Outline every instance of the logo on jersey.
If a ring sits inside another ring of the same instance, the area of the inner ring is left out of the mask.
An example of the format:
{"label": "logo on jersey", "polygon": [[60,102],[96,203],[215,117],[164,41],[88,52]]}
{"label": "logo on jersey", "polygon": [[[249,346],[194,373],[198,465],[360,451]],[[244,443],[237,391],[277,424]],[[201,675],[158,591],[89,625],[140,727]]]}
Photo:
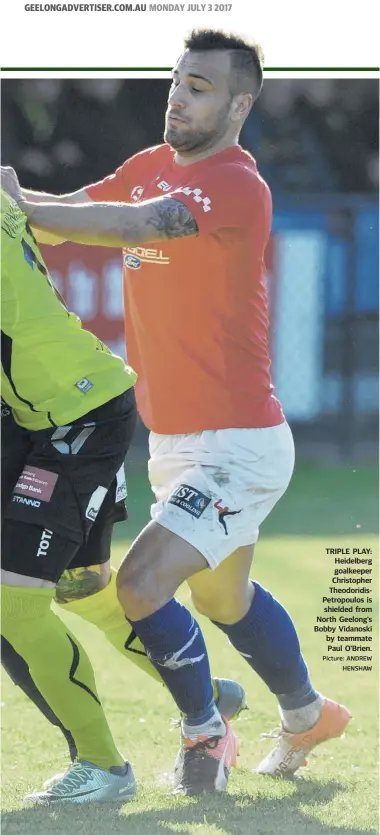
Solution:
{"label": "logo on jersey", "polygon": [[[42,501],[49,503],[58,478],[57,474],[37,467],[26,465],[23,470],[14,489],[14,493],[20,494],[24,496],[36,496]],[[31,504],[28,500],[25,504]],[[16,497],[12,500],[15,501]]]}
{"label": "logo on jersey", "polygon": [[91,496],[87,506],[85,514],[86,518],[94,522],[98,514],[101,506],[107,493],[107,489],[102,486],[98,486]]}
{"label": "logo on jersey", "polygon": [[137,202],[142,196],[144,190],[144,186],[138,185],[133,188],[131,192],[131,199],[135,202]]}
{"label": "logo on jersey", "polygon": [[124,257],[124,262],[127,267],[131,269],[136,270],[140,269],[142,264],[141,259],[134,255],[127,255],[125,256]]}
{"label": "logo on jersey", "polygon": [[175,505],[189,513],[194,517],[199,518],[210,503],[211,499],[201,492],[190,486],[185,484],[183,484],[176,488],[168,499],[168,503]]}
{"label": "logo on jersey", "polygon": [[14,495],[12,501],[13,502],[26,505],[37,508],[39,508],[41,504],[41,502],[37,500],[35,500],[21,496]]}
{"label": "logo on jersey", "polygon": [[189,187],[181,187],[177,190],[189,196],[193,194],[193,198],[196,203],[202,203],[203,212],[207,212],[211,211],[211,200],[208,196],[203,196],[201,189],[197,188],[192,189]]}
{"label": "logo on jersey", "polygon": [[236,511],[230,511],[228,507],[221,506],[222,499],[219,499],[214,505],[218,512],[218,521],[222,526],[226,535],[228,535],[227,525],[225,520],[227,516],[232,516],[240,514],[242,510]]}
{"label": "logo on jersey", "polygon": [[75,386],[80,390],[82,394],[85,394],[92,389],[94,384],[86,378],[82,378],[81,380],[76,383],[75,382]]}
{"label": "logo on jersey", "polygon": [[162,181],[158,183],[157,187],[161,190],[165,192],[170,191],[172,187],[172,186],[165,181]]}
{"label": "logo on jersey", "polygon": [[127,496],[127,487],[125,473],[124,468],[124,464],[119,470],[116,475],[116,483],[115,502],[117,503],[124,500]]}
{"label": "logo on jersey", "polygon": [[53,533],[54,532],[46,528],[45,528],[42,533],[37,553],[37,557],[45,556],[49,547],[50,543]]}
{"label": "logo on jersey", "polygon": [[162,250],[158,249],[141,247],[131,247],[126,250],[126,254],[124,256],[124,262],[127,267],[135,270],[140,269],[142,263],[152,263],[158,265],[166,265],[170,263],[169,257],[164,255]]}

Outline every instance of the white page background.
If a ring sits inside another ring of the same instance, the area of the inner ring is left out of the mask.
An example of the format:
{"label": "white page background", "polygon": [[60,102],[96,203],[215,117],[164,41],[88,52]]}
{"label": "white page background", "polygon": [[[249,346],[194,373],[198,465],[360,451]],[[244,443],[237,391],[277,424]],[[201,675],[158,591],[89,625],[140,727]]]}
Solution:
{"label": "white page background", "polygon": [[[26,3],[21,0],[1,0],[1,25],[0,54],[2,67],[169,67],[175,62],[181,50],[183,37],[194,27],[210,27],[233,31],[255,40],[263,46],[267,67],[376,67],[379,63],[379,44],[377,20],[377,2],[366,0],[360,4],[345,0],[320,0],[313,4],[297,0],[290,0],[286,3],[270,0],[257,4],[250,0],[232,0],[230,11],[216,11],[218,4],[212,3],[213,11],[207,12],[208,4],[184,4],[185,11],[149,11],[151,3],[147,3],[147,11],[114,11],[110,12],[82,11],[25,11]],[[42,2],[34,5],[42,7],[54,5]],[[197,11],[187,11],[190,5],[199,7]],[[177,4],[165,4],[174,8]]]}

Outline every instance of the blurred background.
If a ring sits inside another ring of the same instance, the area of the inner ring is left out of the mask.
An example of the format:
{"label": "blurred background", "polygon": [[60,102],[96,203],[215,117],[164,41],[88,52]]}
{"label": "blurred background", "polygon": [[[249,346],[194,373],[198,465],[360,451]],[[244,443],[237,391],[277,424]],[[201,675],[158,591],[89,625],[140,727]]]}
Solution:
{"label": "blurred background", "polygon": [[[243,130],[242,145],[256,157],[261,172],[272,188],[274,199],[273,232],[266,256],[270,302],[273,380],[295,435],[299,459],[333,462],[373,461],[377,453],[378,391],[378,80],[374,79],[291,79],[269,79]],[[24,187],[56,193],[67,193],[104,177],[135,152],[161,141],[169,80],[132,79],[31,79],[2,81],[2,163],[14,166]],[[121,256],[116,251],[66,245],[44,248],[44,254],[56,282],[69,305],[95,333],[119,353],[125,354],[121,292]],[[135,447],[145,456],[146,433],[140,426]]]}

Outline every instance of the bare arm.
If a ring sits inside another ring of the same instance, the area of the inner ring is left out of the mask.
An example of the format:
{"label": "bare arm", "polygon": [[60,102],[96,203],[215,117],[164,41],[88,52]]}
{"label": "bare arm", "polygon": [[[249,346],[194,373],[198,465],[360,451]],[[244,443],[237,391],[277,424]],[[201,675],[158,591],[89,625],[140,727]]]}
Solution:
{"label": "bare arm", "polygon": [[84,188],[71,193],[60,195],[54,195],[42,192],[37,192],[27,189],[21,188],[21,192],[24,200],[34,203],[45,203],[74,204],[81,203],[79,204],[92,203],[91,199]]}
{"label": "bare arm", "polygon": [[[22,188],[21,191],[23,199],[34,204],[47,203],[71,205],[79,203],[84,204],[92,202],[85,189],[81,189],[73,193],[62,195],[54,195],[41,192],[36,192]],[[38,229],[32,225],[38,243],[56,245],[64,242],[65,238],[50,232]]]}
{"label": "bare arm", "polygon": [[188,208],[178,200],[168,197],[160,197],[140,204],[116,203],[92,203],[88,205],[66,205],[55,202],[46,204],[23,202],[21,206],[28,216],[31,226],[54,234],[66,240],[91,245],[115,247],[129,246],[196,235],[198,231],[197,223]]}

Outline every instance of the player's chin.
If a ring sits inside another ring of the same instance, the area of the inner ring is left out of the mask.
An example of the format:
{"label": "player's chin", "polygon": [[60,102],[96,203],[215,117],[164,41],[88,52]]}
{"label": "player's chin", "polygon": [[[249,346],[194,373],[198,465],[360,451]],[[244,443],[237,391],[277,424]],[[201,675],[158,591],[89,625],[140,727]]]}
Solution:
{"label": "player's chin", "polygon": [[187,133],[185,124],[180,122],[176,123],[170,122],[166,124],[164,136],[165,141],[173,145],[173,147],[177,144],[187,144]]}
{"label": "player's chin", "polygon": [[165,128],[164,136],[164,140],[170,144],[171,144],[173,140],[174,142],[178,136],[178,132],[174,126],[172,125],[166,125]]}
{"label": "player's chin", "polygon": [[169,127],[165,130],[164,137],[164,141],[171,146],[174,150],[179,151],[185,151],[191,148],[191,143],[189,146],[188,138],[183,134],[179,132],[174,128]]}

